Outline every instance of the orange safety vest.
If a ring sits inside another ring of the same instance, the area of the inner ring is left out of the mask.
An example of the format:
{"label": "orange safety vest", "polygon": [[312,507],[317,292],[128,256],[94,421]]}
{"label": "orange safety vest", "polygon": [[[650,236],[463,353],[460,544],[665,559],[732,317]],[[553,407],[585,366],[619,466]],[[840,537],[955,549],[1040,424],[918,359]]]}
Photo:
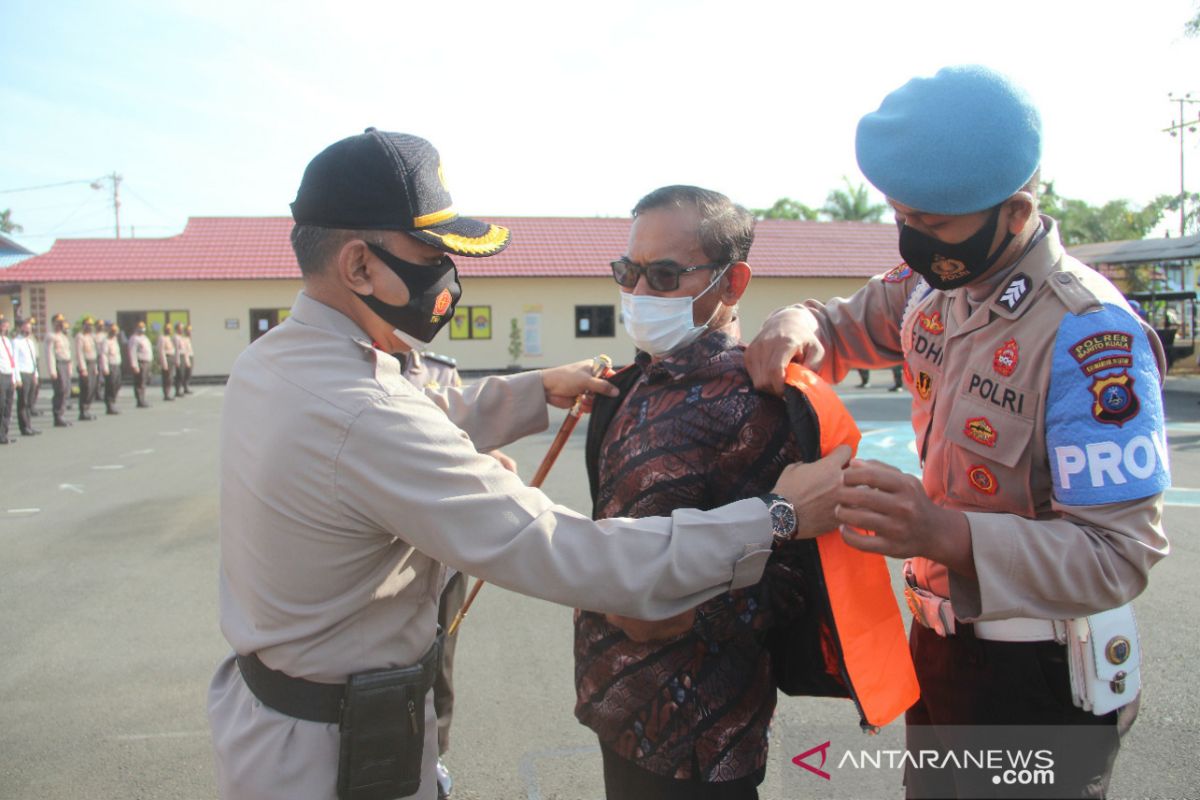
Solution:
{"label": "orange safety vest", "polygon": [[[769,641],[777,683],[786,694],[849,697],[856,702],[864,729],[883,727],[906,711],[919,698],[919,689],[900,610],[893,592],[885,557],[849,546],[837,530],[816,537],[809,569],[816,580],[808,599],[815,608],[792,625],[775,631]],[[861,435],[852,417],[831,386],[807,368],[793,363],[787,369],[785,399],[795,436],[807,461],[816,461],[843,443],[855,450]]]}

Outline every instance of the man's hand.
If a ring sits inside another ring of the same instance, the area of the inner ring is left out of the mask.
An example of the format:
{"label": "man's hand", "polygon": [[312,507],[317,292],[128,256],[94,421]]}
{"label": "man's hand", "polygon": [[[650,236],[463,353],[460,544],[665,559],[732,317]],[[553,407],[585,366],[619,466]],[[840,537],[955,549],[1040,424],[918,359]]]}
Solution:
{"label": "man's hand", "polygon": [[[837,520],[843,524],[842,535],[847,543],[859,549],[898,558],[921,556],[940,562],[956,572],[971,577],[975,576],[969,523],[964,513],[938,506],[928,497],[920,480],[882,462],[854,460],[841,475],[844,484],[834,492]],[[874,532],[874,536],[859,533],[846,526]]]}
{"label": "man's hand", "polygon": [[757,389],[779,396],[783,394],[786,367],[792,360],[818,370],[826,352],[816,336],[817,322],[811,312],[801,308],[784,308],[771,315],[746,350],[744,363]]}
{"label": "man's hand", "polygon": [[793,538],[808,539],[833,530],[839,525],[834,513],[837,503],[834,493],[842,486],[842,471],[851,458],[851,448],[842,444],[826,457],[809,464],[793,463],[784,469],[772,491],[782,496],[793,504],[797,519],[797,529]]}
{"label": "man's hand", "polygon": [[619,389],[607,380],[592,376],[593,360],[589,359],[558,367],[542,370],[541,374],[547,403],[558,408],[570,408],[578,396],[587,392],[617,397]]}
{"label": "man's hand", "polygon": [[139,366],[135,363],[131,363],[131,369],[134,374],[139,374],[140,370]]}
{"label": "man's hand", "polygon": [[664,640],[674,638],[690,631],[694,623],[695,609],[690,609],[677,616],[657,621],[646,621],[608,613],[605,617],[608,623],[618,628],[632,641],[641,643]]}

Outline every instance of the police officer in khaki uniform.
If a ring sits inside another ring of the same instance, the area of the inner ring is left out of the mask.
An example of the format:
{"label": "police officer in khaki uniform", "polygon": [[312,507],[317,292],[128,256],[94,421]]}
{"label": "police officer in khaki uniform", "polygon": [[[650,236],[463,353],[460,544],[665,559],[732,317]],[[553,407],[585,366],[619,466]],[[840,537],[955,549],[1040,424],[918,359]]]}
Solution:
{"label": "police officer in khaki uniform", "polygon": [[162,388],[164,401],[173,401],[172,393],[173,389],[175,372],[178,364],[177,356],[172,329],[170,323],[164,323],[163,328],[160,332],[157,344],[157,357],[162,377]]}
{"label": "police officer in khaki uniform", "polygon": [[116,403],[122,380],[122,368],[123,358],[119,335],[120,329],[116,323],[111,323],[108,329],[108,334],[101,345],[102,365],[101,370],[105,380],[104,395],[107,415],[115,415],[120,413],[116,407]]}
{"label": "police officer in khaki uniform", "polygon": [[175,398],[183,396],[184,377],[186,369],[186,358],[182,323],[176,323],[173,328],[172,337],[172,343],[175,350],[175,356],[176,364],[173,385]]}
{"label": "police officer in khaki uniform", "polygon": [[181,338],[182,351],[181,356],[181,365],[183,373],[182,384],[183,394],[187,395],[193,393],[190,387],[190,382],[192,375],[194,363],[194,353],[192,339],[192,326],[189,324],[182,327]]}
{"label": "police officer in khaki uniform", "polygon": [[18,335],[12,342],[15,356],[16,366],[21,385],[17,393],[17,415],[21,434],[27,436],[40,435],[39,431],[32,426],[32,410],[34,393],[39,382],[38,358],[35,338],[32,334],[33,319],[17,320]]}
{"label": "police officer in khaki uniform", "polygon": [[52,332],[46,338],[46,354],[48,370],[53,386],[52,407],[55,427],[69,427],[72,423],[64,419],[68,399],[70,395],[72,359],[71,341],[67,333],[67,324],[63,314],[56,314],[52,320]]}
{"label": "police officer in khaki uniform", "polygon": [[420,137],[369,130],[329,146],[309,164],[293,206],[293,243],[305,282],[288,319],[249,346],[235,362],[226,388],[221,430],[220,625],[234,651],[218,668],[209,692],[209,708],[220,791],[225,797],[331,798],[356,786],[375,785],[379,796],[435,797],[436,724],[429,692],[438,659],[437,609],[445,565],[562,604],[651,619],[678,614],[709,597],[759,580],[774,538],[816,534],[833,523],[831,495],[849,453],[845,448],[817,464],[788,467],[775,488],[802,511],[749,498],[708,512],[680,511],[670,518],[592,521],[527,486],[483,452],[548,426],[547,404],[565,407],[583,390],[613,394],[613,386],[590,376],[587,363],[485,380],[465,389],[417,390],[390,355],[428,343],[451,317],[462,290],[449,254],[486,257],[507,246],[507,230],[458,216],[450,203],[436,150]]}
{"label": "police officer in khaki uniform", "polygon": [[99,380],[98,367],[98,353],[93,333],[94,323],[90,316],[83,320],[80,332],[75,335],[75,364],[78,376],[78,387],[79,421],[90,421],[96,419],[89,411],[94,395],[94,388]]}
{"label": "police officer in khaki uniform", "polygon": [[15,435],[10,441],[8,433],[15,402],[16,394],[21,389],[21,375],[17,366],[14,344],[10,338],[10,321],[0,313],[0,444],[6,445],[16,441]]}
{"label": "police officer in khaki uniform", "polygon": [[[453,783],[450,773],[441,758],[449,750],[449,733],[452,722],[454,702],[453,675],[453,663],[458,637],[446,638],[443,649],[442,664],[432,687],[434,707],[438,722],[438,758],[436,772],[439,800],[443,800],[451,795]],[[443,388],[461,388],[463,384],[454,358],[429,351],[411,351],[397,355],[402,365],[402,375],[418,388],[439,391]],[[468,578],[460,572],[453,570],[440,597],[438,612],[438,625],[445,631],[465,602]],[[517,469],[516,462],[498,449],[486,453],[496,459],[508,470],[515,473]]]}
{"label": "police officer in khaki uniform", "polygon": [[[852,297],[785,308],[771,316],[747,351],[747,364],[759,387],[779,390],[784,365],[795,356],[837,381],[851,368],[884,366],[901,360],[912,395],[912,420],[923,465],[922,481],[877,462],[852,462],[836,495],[839,520],[878,535],[842,534],[857,547],[905,559],[906,597],[915,617],[910,639],[922,697],[907,715],[909,752],[1049,746],[1056,796],[1099,797],[1105,793],[1123,730],[1136,712],[1138,647],[1128,603],[1146,587],[1149,569],[1169,551],[1162,527],[1162,491],[1170,483],[1160,386],[1166,363],[1158,339],[1105,278],[1064,253],[1055,221],[1036,212],[1041,133],[1039,113],[1023,90],[991,69],[969,66],[949,68],[899,87],[859,123],[856,146],[860,168],[895,210],[903,265],[873,279]],[[1003,776],[980,770],[907,766],[906,785],[910,797],[990,797],[1004,791]],[[1003,740],[1003,732],[1016,730],[1024,740]]]}
{"label": "police officer in khaki uniform", "polygon": [[149,384],[153,354],[153,348],[146,331],[146,325],[144,321],[138,321],[133,335],[129,337],[128,349],[131,369],[134,374],[134,389],[137,408],[148,408],[149,404],[146,398],[146,391]]}

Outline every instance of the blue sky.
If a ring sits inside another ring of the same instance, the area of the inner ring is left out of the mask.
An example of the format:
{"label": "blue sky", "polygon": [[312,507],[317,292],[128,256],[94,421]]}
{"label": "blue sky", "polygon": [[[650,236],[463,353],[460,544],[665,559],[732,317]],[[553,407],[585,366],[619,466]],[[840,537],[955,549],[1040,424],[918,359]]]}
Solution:
{"label": "blue sky", "polygon": [[[687,182],[718,189],[748,206],[766,206],[785,195],[817,206],[844,175],[858,182],[852,142],[857,119],[908,78],[953,63],[981,62],[1010,73],[1028,87],[1043,109],[1046,139],[1044,173],[1062,194],[1096,203],[1123,197],[1140,204],[1179,189],[1179,142],[1162,132],[1178,114],[1167,92],[1200,94],[1200,40],[1182,37],[1183,24],[1195,13],[1196,0],[1157,0],[1135,4],[1097,0],[884,3],[678,2],[666,1],[456,3],[368,2],[38,2],[3,0],[0,11],[0,202],[26,230],[17,240],[40,252],[57,237],[113,235],[112,195],[87,183],[111,172],[122,174],[122,236],[166,236],[180,231],[189,215],[286,215],[305,163],[326,144],[370,125],[421,134],[438,145],[457,206],[467,214],[624,216],[640,195],[661,184]],[[1188,189],[1200,191],[1200,134],[1187,139]],[[69,185],[35,191],[10,190],[65,182]]]}

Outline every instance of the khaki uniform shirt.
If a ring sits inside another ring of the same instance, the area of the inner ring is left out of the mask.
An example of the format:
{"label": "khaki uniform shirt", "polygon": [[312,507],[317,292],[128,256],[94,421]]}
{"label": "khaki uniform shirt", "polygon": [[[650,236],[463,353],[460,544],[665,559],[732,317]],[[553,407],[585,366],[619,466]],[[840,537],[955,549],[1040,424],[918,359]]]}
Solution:
{"label": "khaki uniform shirt", "polygon": [[177,364],[176,352],[172,336],[165,332],[159,335],[158,344],[159,351],[158,360],[160,368],[166,370],[168,366]]}
{"label": "khaki uniform shirt", "polygon": [[912,398],[912,417],[927,495],[937,504],[967,512],[978,580],[969,579],[926,559],[912,559],[917,583],[951,600],[957,617],[965,621],[1017,617],[1052,619],[1082,616],[1121,605],[1144,590],[1150,567],[1169,552],[1161,524],[1162,492],[1170,482],[1160,385],[1166,362],[1158,338],[1104,277],[1064,253],[1054,221],[1043,217],[1043,235],[1020,261],[991,283],[991,291],[970,302],[967,288],[934,292],[905,265],[873,279],[851,298],[803,305],[815,316],[826,352],[820,372],[838,382],[849,369],[888,366],[902,359]]}
{"label": "khaki uniform shirt", "polygon": [[193,360],[194,352],[190,335],[180,336],[182,362],[185,366],[189,367],[193,366]]}
{"label": "khaki uniform shirt", "polygon": [[95,340],[93,335],[81,332],[75,336],[75,346],[76,366],[80,375],[85,375],[89,374],[87,364],[96,362],[98,358],[98,354]]}
{"label": "khaki uniform shirt", "polygon": [[65,332],[56,331],[48,335],[46,341],[46,348],[48,372],[52,378],[57,378],[58,374],[57,362],[64,361],[68,363],[68,378],[69,376],[69,366],[72,360],[72,352],[70,339]]}
{"label": "khaki uniform shirt", "polygon": [[101,348],[101,369],[107,374],[114,370],[119,372],[123,360],[119,338],[114,336],[107,336]]}
{"label": "khaki uniform shirt", "polygon": [[153,354],[152,345],[149,338],[143,333],[139,333],[135,332],[129,339],[128,345],[129,349],[131,363],[135,365],[142,361],[148,362],[153,360]]}
{"label": "khaki uniform shirt", "polygon": [[[548,499],[482,452],[548,426],[544,392],[539,373],[488,378],[465,390],[420,391],[403,378],[398,360],[377,350],[349,318],[301,293],[286,321],[250,345],[236,361],[226,388],[221,433],[220,628],[237,653],[256,653],[268,667],[311,680],[337,684],[354,672],[415,663],[434,642],[443,563],[504,587],[567,605],[652,619],[678,614],[723,591],[757,583],[770,552],[770,519],[761,500],[744,500],[707,513],[682,510],[670,517],[595,522]],[[210,688],[209,705],[221,792],[228,797],[332,798],[337,771],[338,726],[306,722],[281,715],[253,700],[231,658],[221,664]],[[435,798],[436,725],[431,693],[427,699],[424,773],[419,798]]]}

